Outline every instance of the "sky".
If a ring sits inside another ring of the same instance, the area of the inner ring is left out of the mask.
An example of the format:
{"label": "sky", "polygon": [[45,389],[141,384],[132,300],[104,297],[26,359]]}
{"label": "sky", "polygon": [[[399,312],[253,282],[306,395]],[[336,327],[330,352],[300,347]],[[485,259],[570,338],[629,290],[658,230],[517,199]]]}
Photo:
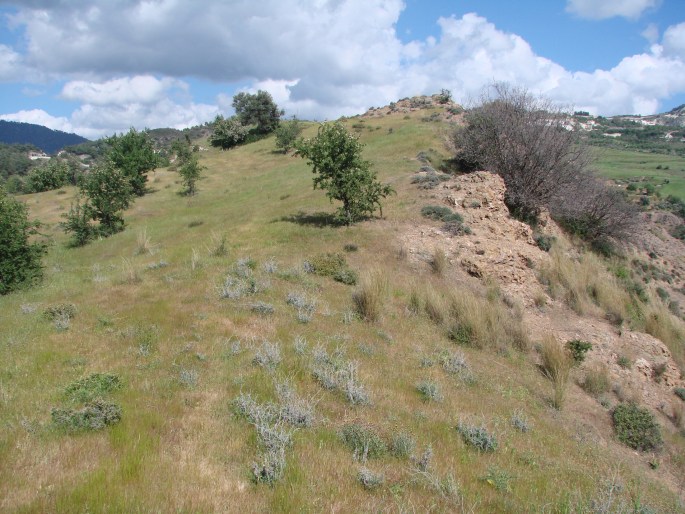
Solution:
{"label": "sky", "polygon": [[94,139],[134,128],[187,127],[213,120],[217,114],[232,115],[231,97],[241,91],[267,90],[289,117],[322,120],[357,114],[401,98],[450,90],[456,102],[472,106],[489,83],[504,82],[523,87],[569,108],[609,116],[619,114],[650,114],[667,111],[685,102],[685,0],[247,0],[0,0],[0,119],[35,123]]}

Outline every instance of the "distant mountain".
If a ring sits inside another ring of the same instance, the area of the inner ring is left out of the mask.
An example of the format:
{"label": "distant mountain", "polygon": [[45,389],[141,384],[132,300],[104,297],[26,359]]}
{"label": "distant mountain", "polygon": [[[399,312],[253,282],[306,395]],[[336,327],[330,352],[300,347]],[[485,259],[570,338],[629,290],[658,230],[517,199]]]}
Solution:
{"label": "distant mountain", "polygon": [[80,144],[88,141],[87,139],[77,135],[47,128],[43,126],[34,124],[19,122],[0,120],[0,142],[10,144],[31,144],[39,148],[49,154],[55,153],[66,146]]}

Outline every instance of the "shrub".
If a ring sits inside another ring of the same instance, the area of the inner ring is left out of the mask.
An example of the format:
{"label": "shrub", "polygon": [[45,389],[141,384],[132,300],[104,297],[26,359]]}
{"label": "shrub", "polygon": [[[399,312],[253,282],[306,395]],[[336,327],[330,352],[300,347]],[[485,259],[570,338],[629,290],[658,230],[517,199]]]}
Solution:
{"label": "shrub", "polygon": [[527,417],[523,411],[516,409],[512,414],[511,418],[511,422],[512,426],[518,430],[523,433],[528,432],[531,428],[530,422]]}
{"label": "shrub", "polygon": [[26,206],[8,195],[2,187],[0,187],[0,295],[4,295],[24,287],[34,285],[42,279],[43,273],[42,258],[48,248],[44,243],[31,241],[32,236],[36,235],[39,224],[28,220],[28,210]]}
{"label": "shrub", "polygon": [[460,421],[457,426],[456,429],[466,444],[475,448],[481,452],[494,452],[497,448],[498,444],[495,436],[489,433],[485,427],[467,424]]}
{"label": "shrub", "polygon": [[558,409],[562,408],[569,380],[572,363],[572,358],[567,351],[554,337],[548,336],[541,342],[540,349],[540,354],[542,362],[542,368],[545,375],[552,383],[554,393],[552,401],[554,407]]}
{"label": "shrub", "polygon": [[356,362],[351,362],[346,360],[339,354],[335,354],[331,356],[322,348],[318,347],[315,351],[314,358],[314,362],[312,366],[312,373],[314,377],[325,389],[338,390],[342,392],[350,403],[354,405],[366,405],[370,403],[369,396],[365,388],[358,378],[358,366]]}
{"label": "shrub", "polygon": [[566,343],[567,348],[570,352],[573,359],[576,363],[580,363],[584,361],[586,356],[586,353],[592,348],[592,344],[590,342],[579,340],[571,340]]}
{"label": "shrub", "polygon": [[685,401],[685,388],[681,387],[679,387],[674,389],[674,394],[680,398],[681,400]]}
{"label": "shrub", "polygon": [[250,305],[251,311],[262,315],[269,315],[274,313],[275,309],[273,305],[265,302],[258,301]]}
{"label": "shrub", "polygon": [[435,382],[427,380],[424,380],[417,384],[416,387],[417,392],[421,395],[423,402],[442,402],[444,398],[441,392],[439,385]]}
{"label": "shrub", "polygon": [[64,393],[71,402],[82,403],[90,402],[111,392],[121,388],[122,384],[119,376],[108,373],[94,373],[86,377],[76,381],[66,387]]}
{"label": "shrub", "polygon": [[64,318],[71,319],[75,317],[77,310],[75,305],[70,303],[63,303],[51,306],[45,309],[43,313],[43,317],[48,320],[53,321],[60,318]]}
{"label": "shrub", "polygon": [[433,220],[447,222],[463,222],[463,217],[459,214],[454,212],[449,208],[444,206],[428,205],[421,208],[421,213],[423,216]]}
{"label": "shrub", "polygon": [[500,83],[492,86],[493,95],[484,94],[480,105],[466,115],[466,127],[455,129],[449,140],[458,160],[466,164],[466,169],[489,169],[501,175],[507,187],[505,199],[511,210],[518,211],[525,216],[535,215],[569,184],[576,180],[589,165],[590,155],[585,146],[579,143],[578,132],[563,129],[568,115],[549,101],[536,98],[524,89],[516,88]]}
{"label": "shrub", "polygon": [[355,284],[357,279],[356,273],[348,267],[345,257],[339,253],[329,253],[325,254],[321,254],[306,262],[305,267],[305,271],[314,273],[318,275],[331,277],[335,280],[350,285]]}
{"label": "shrub", "polygon": [[364,467],[361,467],[358,474],[358,479],[365,489],[372,490],[377,488],[384,483],[384,475],[375,473]]}
{"label": "shrub", "polygon": [[414,438],[410,435],[404,432],[393,435],[390,445],[390,453],[394,456],[400,458],[409,458],[414,450],[416,443]]}
{"label": "shrub", "polygon": [[248,130],[236,117],[226,118],[218,114],[213,123],[213,132],[209,137],[208,141],[212,146],[221,148],[222,150],[226,150],[236,146],[243,142],[247,136]]}
{"label": "shrub", "polygon": [[381,457],[387,453],[387,445],[372,427],[354,423],[343,426],[340,432],[340,436],[343,443],[352,451],[355,458],[363,462],[370,458],[377,458]]}
{"label": "shrub", "polygon": [[274,370],[281,361],[281,355],[279,343],[273,343],[268,341],[264,341],[261,346],[255,352],[253,363],[269,370]]}
{"label": "shrub", "polygon": [[295,116],[291,121],[281,122],[275,130],[276,148],[286,153],[293,148],[296,141],[302,131],[302,127],[299,121]]}
{"label": "shrub", "polygon": [[613,424],[619,441],[636,450],[643,451],[654,450],[658,449],[662,446],[663,441],[659,425],[650,411],[645,408],[640,407],[634,403],[621,403],[616,407],[612,413]]}
{"label": "shrub", "polygon": [[540,249],[546,252],[549,252],[556,239],[554,236],[542,234],[543,233],[536,233],[533,237],[536,244]]}
{"label": "shrub", "polygon": [[51,412],[51,416],[53,424],[60,428],[70,432],[99,430],[119,422],[122,416],[122,409],[116,404],[99,399],[95,400],[86,404],[83,408],[78,410],[53,408]]}

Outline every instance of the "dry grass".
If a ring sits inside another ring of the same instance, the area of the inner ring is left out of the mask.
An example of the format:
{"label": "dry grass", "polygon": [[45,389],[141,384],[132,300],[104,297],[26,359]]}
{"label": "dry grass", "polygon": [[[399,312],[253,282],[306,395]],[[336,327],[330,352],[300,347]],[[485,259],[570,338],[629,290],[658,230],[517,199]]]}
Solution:
{"label": "dry grass", "polygon": [[553,297],[558,298],[563,298],[570,308],[579,314],[589,314],[602,313],[617,324],[621,323],[629,317],[630,296],[619,283],[617,279],[609,273],[601,258],[591,253],[583,253],[577,259],[569,256],[564,244],[557,244],[549,252],[549,261],[540,268],[541,280],[546,283]]}
{"label": "dry grass", "polygon": [[557,339],[550,335],[548,335],[541,341],[539,349],[542,369],[546,377],[552,382],[553,390],[552,404],[555,408],[560,410],[563,406],[567,391],[573,362],[572,358],[567,350]]}
{"label": "dry grass", "polygon": [[609,372],[605,363],[598,363],[589,367],[586,371],[585,376],[581,384],[582,387],[586,392],[594,397],[598,397],[603,394],[609,391],[611,387]]}
{"label": "dry grass", "polygon": [[145,227],[137,233],[136,242],[136,247],[134,253],[136,255],[147,255],[145,254],[153,255],[156,250],[156,245],[152,244],[150,236],[148,236],[147,232],[147,228]]}
{"label": "dry grass", "polygon": [[652,297],[650,303],[644,308],[644,328],[645,332],[655,337],[663,342],[669,349],[674,360],[683,372],[685,372],[685,323],[675,317],[662,302],[657,301]]}
{"label": "dry grass", "polygon": [[444,251],[440,248],[436,247],[434,250],[430,260],[430,265],[432,272],[438,276],[442,276],[446,269],[448,264],[448,260],[446,255]]}
{"label": "dry grass", "polygon": [[386,301],[389,287],[387,276],[383,270],[377,269],[365,274],[361,280],[360,285],[353,294],[353,301],[357,312],[363,320],[374,322],[378,321],[381,317],[384,305]]}

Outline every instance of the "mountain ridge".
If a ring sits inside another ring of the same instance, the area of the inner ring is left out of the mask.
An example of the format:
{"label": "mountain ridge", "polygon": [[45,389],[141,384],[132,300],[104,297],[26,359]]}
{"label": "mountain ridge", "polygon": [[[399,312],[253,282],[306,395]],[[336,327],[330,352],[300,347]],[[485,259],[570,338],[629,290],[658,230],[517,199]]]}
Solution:
{"label": "mountain ridge", "polygon": [[14,121],[0,120],[0,142],[11,144],[31,144],[39,148],[49,154],[53,154],[67,146],[83,143],[90,140],[76,134],[51,129],[41,125]]}

